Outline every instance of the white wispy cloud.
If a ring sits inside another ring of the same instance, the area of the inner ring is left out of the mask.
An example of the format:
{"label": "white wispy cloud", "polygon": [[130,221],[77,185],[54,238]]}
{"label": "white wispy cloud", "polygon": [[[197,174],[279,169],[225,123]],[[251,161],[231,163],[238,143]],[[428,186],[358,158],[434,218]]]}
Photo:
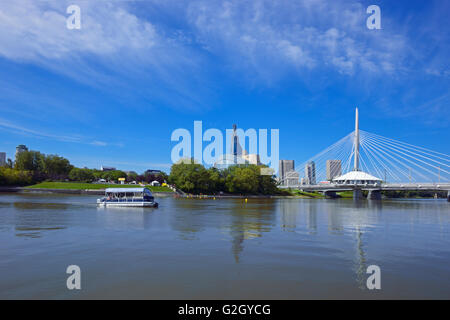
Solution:
{"label": "white wispy cloud", "polygon": [[123,144],[119,143],[110,143],[99,140],[93,140],[91,141],[89,137],[84,136],[75,134],[74,135],[58,134],[49,133],[41,130],[32,129],[26,126],[18,124],[0,117],[0,129],[16,134],[31,137],[42,139],[71,143],[88,144],[90,145],[103,147],[105,146],[112,145],[116,146],[123,147]]}
{"label": "white wispy cloud", "polygon": [[65,142],[69,142],[82,143],[82,137],[74,135],[74,136],[56,134],[52,134],[48,133],[27,128],[27,127],[16,124],[4,119],[0,118],[0,128],[14,133],[19,134],[40,138],[44,138],[59,141]]}
{"label": "white wispy cloud", "polygon": [[[128,12],[122,7],[120,2],[92,1],[42,1],[20,0],[14,1],[2,2],[0,6],[0,28],[9,31],[0,33],[0,54],[13,60],[42,61],[46,59],[59,60],[65,58],[76,58],[79,53],[97,55],[109,55],[117,53],[123,50],[147,49],[152,47],[159,41],[155,29],[151,23],[139,19]],[[74,3],[80,4],[81,10],[82,26],[81,30],[70,30],[66,28],[67,15],[66,10],[67,6]]]}
{"label": "white wispy cloud", "polygon": [[[285,1],[254,0],[250,1],[232,0],[207,0],[89,1],[48,1],[16,0],[18,1],[0,1],[0,57],[20,63],[31,63],[97,88],[108,90],[109,95],[123,95],[123,102],[138,97],[152,105],[157,104],[175,108],[205,110],[220,84],[220,80],[210,78],[208,72],[211,66],[227,74],[232,74],[238,81],[245,80],[267,83],[276,82],[288,74],[294,74],[300,79],[315,79],[316,74],[326,78],[329,72],[337,73],[348,79],[357,76],[371,88],[372,75],[384,81],[403,77],[407,78],[412,74],[418,77],[424,74],[448,79],[448,31],[433,24],[433,18],[428,24],[430,28],[414,26],[417,30],[408,30],[408,26],[402,26],[382,7],[382,30],[367,30],[366,25],[366,3],[349,0],[307,0]],[[73,3],[81,5],[82,30],[68,30],[66,26],[66,7]],[[177,17],[174,26],[149,10],[164,13],[164,17]],[[433,8],[434,14],[439,17],[448,4]],[[426,40],[433,38],[433,45],[427,48]]]}
{"label": "white wispy cloud", "polygon": [[[204,97],[208,96],[207,88],[201,76],[202,70],[198,57],[174,37],[166,36],[161,28],[131,12],[134,3],[130,1],[48,1],[19,0],[8,2],[0,1],[0,30],[9,30],[0,34],[0,56],[18,63],[31,63],[105,91],[113,95],[138,96],[153,102],[162,102],[172,108],[206,108],[207,106],[196,93],[201,91]],[[81,30],[66,29],[66,7],[75,3],[81,7]],[[146,83],[146,88],[142,88],[142,83]],[[162,85],[166,90],[160,90]]]}
{"label": "white wispy cloud", "polygon": [[[21,0],[0,3],[0,29],[9,31],[0,33],[0,56],[17,61],[31,61],[92,84],[119,82],[114,74],[141,73],[152,73],[183,89],[170,75],[183,69],[199,72],[199,52],[192,51],[189,45],[193,41],[201,44],[203,49],[239,65],[239,69],[246,66],[262,73],[284,66],[301,70],[322,67],[334,69],[343,74],[353,74],[357,71],[378,72],[394,72],[402,68],[402,61],[408,50],[407,39],[402,35],[394,32],[368,31],[365,25],[366,13],[362,3],[346,1],[305,0],[276,2],[265,0],[244,1],[234,0],[224,1],[218,0],[169,2],[163,8],[177,7],[185,17],[186,26],[191,32],[180,32],[169,36],[164,26],[139,17],[132,12],[132,1],[82,1],[78,3],[81,8],[82,30],[70,30],[66,28],[66,7],[75,1],[42,1]],[[93,57],[101,58],[100,67],[90,63]],[[153,4],[162,6],[161,1],[148,1]],[[183,95],[188,96],[188,90],[181,90]]]}
{"label": "white wispy cloud", "polygon": [[358,71],[371,73],[384,72],[391,73],[402,68],[402,62],[408,51],[407,40],[403,35],[381,30],[369,31],[366,27],[366,18],[368,17],[362,4],[348,1],[303,0],[277,2],[262,0],[249,2],[237,1],[196,1],[190,4],[188,11],[189,21],[195,26],[197,39],[209,50],[213,52],[225,51],[232,63],[242,64],[243,57],[249,67],[261,70],[269,69],[268,76],[277,67],[286,65],[299,71],[317,68],[335,70],[341,73],[351,75]]}
{"label": "white wispy cloud", "polygon": [[95,140],[90,143],[91,144],[97,146],[105,146],[109,145],[107,143],[102,141]]}

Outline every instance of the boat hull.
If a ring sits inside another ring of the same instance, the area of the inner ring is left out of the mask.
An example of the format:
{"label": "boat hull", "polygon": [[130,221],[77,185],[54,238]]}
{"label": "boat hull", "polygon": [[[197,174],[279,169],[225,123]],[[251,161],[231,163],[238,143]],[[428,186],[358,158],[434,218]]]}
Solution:
{"label": "boat hull", "polygon": [[98,206],[111,207],[158,207],[158,203],[156,202],[98,202]]}

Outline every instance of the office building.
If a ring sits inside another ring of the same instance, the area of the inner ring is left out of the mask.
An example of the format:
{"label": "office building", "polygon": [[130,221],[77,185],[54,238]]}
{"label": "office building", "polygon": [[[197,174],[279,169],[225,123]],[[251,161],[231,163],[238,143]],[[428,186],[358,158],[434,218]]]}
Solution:
{"label": "office building", "polygon": [[283,179],[287,172],[296,170],[295,169],[295,165],[294,160],[279,160],[279,176],[281,180]]}
{"label": "office building", "polygon": [[305,166],[305,183],[309,185],[313,185],[316,184],[316,174],[315,165],[314,161],[309,161]]}
{"label": "office building", "polygon": [[6,153],[4,152],[0,152],[0,166],[5,166],[6,164]]}
{"label": "office building", "polygon": [[24,145],[18,145],[16,148],[15,158],[17,159],[18,154],[22,153],[23,152],[28,151],[28,148]]}
{"label": "office building", "polygon": [[299,173],[295,171],[295,164],[294,160],[280,160],[279,163],[279,181],[280,179],[282,185],[285,186],[293,186],[298,185],[299,179]]}
{"label": "office building", "polygon": [[341,160],[327,160],[326,163],[326,173],[327,179],[328,181],[332,181],[334,178],[339,176],[342,174],[341,169]]}
{"label": "office building", "polygon": [[286,174],[284,179],[285,183],[284,185],[289,186],[297,186],[299,183],[299,173],[296,171],[288,171]]}

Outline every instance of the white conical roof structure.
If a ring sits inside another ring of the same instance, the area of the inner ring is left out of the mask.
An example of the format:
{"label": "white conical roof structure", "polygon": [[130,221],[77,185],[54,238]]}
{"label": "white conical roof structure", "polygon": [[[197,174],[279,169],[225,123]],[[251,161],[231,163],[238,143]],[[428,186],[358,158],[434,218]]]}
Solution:
{"label": "white conical roof structure", "polygon": [[332,180],[337,182],[344,181],[380,181],[382,180],[365,172],[361,171],[352,171],[345,174],[335,178]]}

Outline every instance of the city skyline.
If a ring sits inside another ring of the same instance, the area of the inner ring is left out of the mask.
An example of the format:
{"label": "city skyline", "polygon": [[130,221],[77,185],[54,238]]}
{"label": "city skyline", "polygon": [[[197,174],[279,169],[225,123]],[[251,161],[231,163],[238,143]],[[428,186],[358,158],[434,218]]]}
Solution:
{"label": "city skyline", "polygon": [[[104,4],[72,1],[81,5],[81,30],[68,30],[65,25],[67,2],[21,1],[0,4],[0,12],[8,18],[0,21],[0,28],[11,31],[0,36],[0,150],[12,159],[17,145],[23,144],[47,154],[57,154],[69,159],[75,166],[86,167],[114,166],[119,169],[141,171],[152,168],[168,171],[170,167],[171,133],[178,128],[190,128],[193,121],[201,119],[206,127],[219,129],[224,132],[237,122],[241,128],[280,129],[280,159],[293,159],[300,164],[353,130],[353,114],[355,106],[360,108],[362,129],[419,146],[449,154],[449,71],[447,61],[449,46],[446,17],[450,4],[442,1],[381,1],[382,30],[369,30],[366,26],[366,2],[336,1],[331,3],[317,0],[312,7],[309,1],[275,4],[265,0],[248,7],[236,1],[224,3],[212,1],[158,3],[129,1]],[[46,14],[56,19],[39,19]],[[16,41],[20,38],[34,41]]]}

